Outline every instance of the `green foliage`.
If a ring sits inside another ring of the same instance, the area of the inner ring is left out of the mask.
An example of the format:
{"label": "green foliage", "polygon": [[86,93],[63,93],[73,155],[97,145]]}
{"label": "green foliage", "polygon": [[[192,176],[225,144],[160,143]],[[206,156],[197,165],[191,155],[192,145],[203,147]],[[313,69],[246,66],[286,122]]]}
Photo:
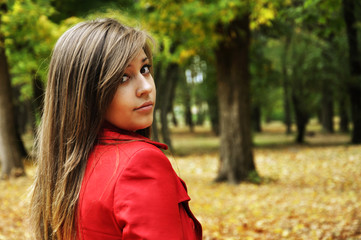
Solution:
{"label": "green foliage", "polygon": [[342,17],[340,0],[321,1],[317,0],[309,0],[304,2],[294,3],[280,9],[273,26],[265,31],[272,39],[268,38],[265,51],[266,57],[271,60],[276,71],[281,73],[285,67],[287,76],[283,76],[291,88],[291,90],[297,98],[301,99],[304,111],[312,115],[316,114],[320,107],[320,102],[322,91],[325,85],[331,90],[330,94],[334,92],[338,95],[343,94],[344,82],[348,74],[348,69],[344,66],[347,61],[345,55],[346,51],[344,25]]}
{"label": "green foliage", "polygon": [[[32,78],[35,74],[44,75],[43,71],[38,72],[38,68],[42,60],[46,58],[50,51],[51,36],[47,34],[49,27],[49,22],[47,18],[48,13],[53,10],[47,6],[40,6],[29,0],[21,0],[14,3],[3,17],[3,24],[1,30],[5,37],[6,51],[9,61],[13,84],[23,86],[22,91],[23,97],[27,99],[31,98],[32,94],[31,84]],[[43,41],[48,44],[43,44]]]}
{"label": "green foliage", "polygon": [[344,21],[340,18],[341,8],[341,0],[330,0],[326,1],[316,0],[308,0],[304,2],[302,7],[303,9],[302,14],[299,18],[299,22],[300,21],[309,28],[312,28],[312,31],[316,34],[323,37],[327,37],[340,31],[344,26]]}
{"label": "green foliage", "polygon": [[49,20],[49,17],[54,11],[47,1],[39,1],[39,3],[29,0],[17,0],[13,4],[8,6],[8,11],[3,17],[3,23],[1,30],[5,37],[6,53],[8,57],[13,84],[16,86],[21,86],[22,99],[31,99],[33,95],[32,84],[33,78],[38,77],[45,82],[47,69],[50,58],[50,54],[54,44],[58,37],[71,25],[79,21],[75,18],[71,18],[58,25]]}
{"label": "green foliage", "polygon": [[282,109],[282,95],[280,71],[276,70],[275,60],[275,56],[268,58],[266,52],[270,50],[267,46],[268,42],[267,38],[261,35],[256,35],[258,36],[254,36],[253,42],[251,48],[251,62],[250,66],[251,82],[251,100],[253,106],[260,106],[262,110],[264,117],[268,120],[280,120],[282,117],[282,113],[280,113],[280,109]]}
{"label": "green foliage", "polygon": [[108,11],[108,9],[122,10],[124,12],[134,12],[134,0],[101,0],[103,1],[95,0],[63,0],[59,1],[53,0],[51,2],[52,6],[56,9],[55,13],[51,17],[51,19],[58,23],[65,19],[75,16],[82,17],[80,18],[85,18],[90,15],[92,15],[94,11],[102,11],[100,12]]}
{"label": "green foliage", "polygon": [[251,13],[252,26],[255,28],[263,24],[269,24],[274,17],[276,12],[274,4],[264,0],[252,1],[219,0],[215,1],[191,1],[187,0],[177,1],[166,0],[162,1],[146,0],[140,0],[138,7],[140,12],[144,12],[144,20],[153,32],[157,33],[163,36],[167,36],[173,40],[177,46],[177,50],[174,52],[177,59],[181,63],[196,55],[211,55],[213,51],[217,46],[218,41],[225,37],[216,30],[220,24],[228,24],[233,20],[245,14]]}

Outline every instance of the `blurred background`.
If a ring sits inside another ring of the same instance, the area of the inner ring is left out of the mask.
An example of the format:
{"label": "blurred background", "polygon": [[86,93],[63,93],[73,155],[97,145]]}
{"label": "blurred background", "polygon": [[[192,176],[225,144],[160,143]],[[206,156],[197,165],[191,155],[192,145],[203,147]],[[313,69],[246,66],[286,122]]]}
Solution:
{"label": "blurred background", "polygon": [[361,239],[361,160],[360,156],[361,128],[361,1],[355,0],[110,0],[0,0],[0,167],[1,171],[0,192],[0,239],[27,239],[29,235],[26,221],[29,187],[33,181],[36,159],[32,159],[33,141],[41,116],[47,71],[53,46],[62,33],[75,24],[85,20],[107,17],[114,18],[125,24],[145,30],[155,39],[154,52],[154,77],[157,88],[157,103],[152,138],[165,143],[171,148],[168,154],[176,171],[188,184],[192,208],[204,226],[204,239]]}

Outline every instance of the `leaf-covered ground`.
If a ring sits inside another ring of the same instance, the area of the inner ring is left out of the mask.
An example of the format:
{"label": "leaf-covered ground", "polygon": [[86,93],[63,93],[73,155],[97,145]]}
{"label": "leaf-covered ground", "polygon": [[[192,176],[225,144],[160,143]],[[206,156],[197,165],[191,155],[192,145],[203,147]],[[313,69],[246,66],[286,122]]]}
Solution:
{"label": "leaf-covered ground", "polygon": [[28,204],[28,196],[29,188],[33,180],[34,172],[35,168],[31,165],[27,164],[26,166],[27,176],[14,179],[6,180],[0,180],[0,240],[19,240],[28,239],[29,234],[27,230],[28,222],[27,224]]}
{"label": "leaf-covered ground", "polygon": [[[262,184],[257,185],[248,183],[233,185],[213,183],[218,168],[217,138],[205,132],[200,131],[197,135],[174,132],[175,154],[169,156],[175,169],[187,183],[191,199],[191,208],[202,223],[204,230],[204,239],[303,239],[307,240],[320,239],[361,239],[361,146],[355,146],[347,145],[348,137],[343,135],[327,135],[317,134],[307,138],[308,145],[295,145],[291,143],[294,136],[286,136],[270,128],[266,133],[255,136],[255,148],[254,152],[257,169],[263,180]],[[0,182],[0,239],[26,239],[28,235],[25,222],[27,211],[27,189],[30,185],[33,178],[34,168],[30,165],[26,168],[29,176]]]}

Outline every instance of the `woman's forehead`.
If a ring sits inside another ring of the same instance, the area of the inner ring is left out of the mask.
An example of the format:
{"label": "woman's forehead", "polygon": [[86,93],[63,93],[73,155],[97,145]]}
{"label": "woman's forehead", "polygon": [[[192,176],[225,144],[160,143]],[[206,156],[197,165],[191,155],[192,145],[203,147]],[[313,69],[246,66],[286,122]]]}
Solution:
{"label": "woman's forehead", "polygon": [[127,67],[128,68],[133,66],[133,64],[142,63],[146,62],[148,59],[148,58],[143,49],[141,49],[130,63]]}

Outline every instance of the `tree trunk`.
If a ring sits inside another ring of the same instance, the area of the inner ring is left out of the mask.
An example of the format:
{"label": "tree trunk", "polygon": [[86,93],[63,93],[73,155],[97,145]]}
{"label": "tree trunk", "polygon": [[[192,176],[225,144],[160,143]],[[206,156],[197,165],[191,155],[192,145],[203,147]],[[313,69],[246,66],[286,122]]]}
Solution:
{"label": "tree trunk", "polygon": [[186,124],[189,128],[190,132],[194,132],[194,125],[191,108],[191,90],[185,78],[183,78],[185,88],[184,91],[184,98],[185,116],[185,122]]}
{"label": "tree trunk", "polygon": [[212,129],[213,133],[219,136],[220,132],[219,127],[219,111],[217,98],[213,99],[208,100],[209,111],[211,124]]}
{"label": "tree trunk", "polygon": [[333,94],[331,89],[327,84],[330,82],[326,80],[323,80],[322,96],[321,103],[321,123],[323,131],[327,133],[332,133],[334,132],[333,115],[334,117],[333,104]]}
{"label": "tree trunk", "polygon": [[170,135],[170,133],[168,125],[168,121],[167,117],[168,113],[166,109],[162,106],[161,105],[160,112],[161,130],[163,141],[164,143],[168,145],[169,149],[171,150],[173,149],[172,146]]}
{"label": "tree trunk", "polygon": [[12,101],[14,109],[13,115],[16,117],[14,123],[16,131],[16,137],[17,141],[16,142],[18,143],[21,156],[21,158],[26,158],[28,155],[27,151],[25,147],[21,138],[21,135],[25,133],[27,126],[29,122],[29,119],[31,119],[31,105],[30,101],[24,101],[20,102],[20,87],[13,87],[12,90],[12,97],[13,95]]}
{"label": "tree trunk", "polygon": [[44,89],[44,85],[42,81],[39,76],[36,75],[36,72],[31,73],[33,74],[32,84],[33,94],[35,107],[34,108],[36,112],[41,112],[43,108],[43,103]]}
{"label": "tree trunk", "polygon": [[155,83],[156,89],[156,103],[153,115],[153,120],[151,132],[152,135],[151,136],[154,141],[160,141],[159,137],[158,120],[158,114],[161,103],[162,90],[161,86],[162,72],[162,65],[160,61],[153,65],[155,65],[153,74],[153,78]]}
{"label": "tree trunk", "polygon": [[252,109],[252,123],[252,128],[254,131],[259,133],[262,132],[261,121],[261,110],[260,106],[253,106]]}
{"label": "tree trunk", "polygon": [[294,94],[293,93],[292,97],[294,108],[295,115],[296,121],[297,131],[296,142],[299,143],[304,143],[304,138],[305,134],[306,126],[308,122],[309,118],[308,114],[304,109],[302,105],[302,99],[300,99]]}
{"label": "tree trunk", "polygon": [[[19,151],[21,158],[25,158],[29,156],[24,144],[24,142],[22,140],[20,133],[16,130],[16,137]],[[16,129],[16,125],[15,124],[15,129]]]}
{"label": "tree trunk", "polygon": [[195,123],[193,122],[192,107],[192,97],[191,93],[192,91],[192,87],[187,81],[186,76],[185,78],[182,74],[181,82],[182,80],[182,91],[183,91],[182,95],[184,107],[184,121],[187,127],[188,126],[189,127],[189,131],[192,132],[194,132],[194,127]]}
{"label": "tree trunk", "polygon": [[287,59],[288,51],[290,43],[290,37],[286,36],[284,51],[282,58],[282,76],[283,76],[282,80],[284,93],[283,96],[284,118],[284,122],[286,126],[286,134],[291,134],[292,130],[291,129],[291,123],[292,125],[291,119],[290,98],[289,83],[287,71]]}
{"label": "tree trunk", "polygon": [[179,77],[179,69],[178,65],[174,63],[170,63],[167,67],[164,74],[162,70],[162,64],[158,61],[154,70],[154,80],[156,85],[157,91],[157,101],[152,128],[152,135],[154,140],[159,141],[158,127],[157,116],[156,112],[159,112],[159,116],[161,125],[161,132],[164,143],[168,145],[169,149],[172,150],[172,143],[171,141],[167,115],[171,108],[174,97],[175,91],[175,87]]}
{"label": "tree trunk", "polygon": [[152,132],[151,138],[155,141],[159,142],[158,128],[157,117],[157,109],[154,110],[153,118],[152,129],[151,134]]}
{"label": "tree trunk", "polygon": [[172,63],[167,67],[165,76],[161,80],[161,88],[160,86],[161,91],[157,94],[158,96],[163,95],[158,99],[162,99],[159,106],[160,112],[161,130],[164,143],[168,145],[169,149],[173,149],[171,141],[169,128],[168,125],[168,118],[167,118],[169,110],[170,110],[170,106],[172,106],[173,97],[174,97],[175,86],[177,83],[179,76],[179,68],[178,64],[174,63]]}
{"label": "tree trunk", "polygon": [[[6,178],[11,175],[18,176],[22,175],[25,173],[18,142],[15,124],[14,110],[11,93],[11,85],[9,72],[4,46],[4,40],[0,33],[0,117],[0,158],[2,165],[2,170],[1,177]],[[1,15],[0,17],[0,27],[1,25]]]}
{"label": "tree trunk", "polygon": [[[205,79],[208,91],[207,92],[206,96],[209,112],[209,114],[211,125],[212,130],[215,135],[219,136],[219,109],[217,92],[217,88],[216,69],[213,67],[207,67],[206,77]],[[215,65],[215,63],[213,59],[209,60],[209,64]]]}
{"label": "tree trunk", "polygon": [[342,0],[343,6],[344,17],[346,25],[347,34],[349,49],[349,62],[351,77],[347,84],[348,86],[348,90],[351,102],[351,108],[353,128],[351,142],[355,144],[361,143],[361,79],[361,62],[359,56],[358,43],[356,23],[355,12],[355,0]]}
{"label": "tree trunk", "polygon": [[174,108],[173,105],[171,109],[172,121],[173,124],[176,128],[178,126],[178,122],[175,111],[174,112]]}
{"label": "tree trunk", "polygon": [[348,133],[349,131],[349,122],[348,111],[348,107],[346,99],[346,96],[343,94],[341,97],[339,104],[339,115],[340,119],[339,126],[340,132],[344,133]]}
{"label": "tree trunk", "polygon": [[227,181],[231,183],[238,183],[250,177],[250,175],[256,172],[253,158],[251,132],[250,95],[249,60],[249,44],[250,40],[249,17],[246,13],[242,18],[233,20],[228,26],[221,25],[217,26],[217,30],[223,38],[215,52],[217,69],[218,92],[220,116],[220,167],[216,181]]}
{"label": "tree trunk", "polygon": [[201,126],[204,124],[205,118],[205,112],[204,107],[202,102],[199,102],[197,105],[198,110],[197,114],[197,118],[196,125]]}
{"label": "tree trunk", "polygon": [[26,130],[29,117],[28,115],[29,113],[28,107],[29,107],[28,101],[20,101],[21,95],[21,87],[19,86],[13,86],[12,89],[12,97],[14,109],[14,116],[16,116],[15,127],[20,135],[25,133]]}

